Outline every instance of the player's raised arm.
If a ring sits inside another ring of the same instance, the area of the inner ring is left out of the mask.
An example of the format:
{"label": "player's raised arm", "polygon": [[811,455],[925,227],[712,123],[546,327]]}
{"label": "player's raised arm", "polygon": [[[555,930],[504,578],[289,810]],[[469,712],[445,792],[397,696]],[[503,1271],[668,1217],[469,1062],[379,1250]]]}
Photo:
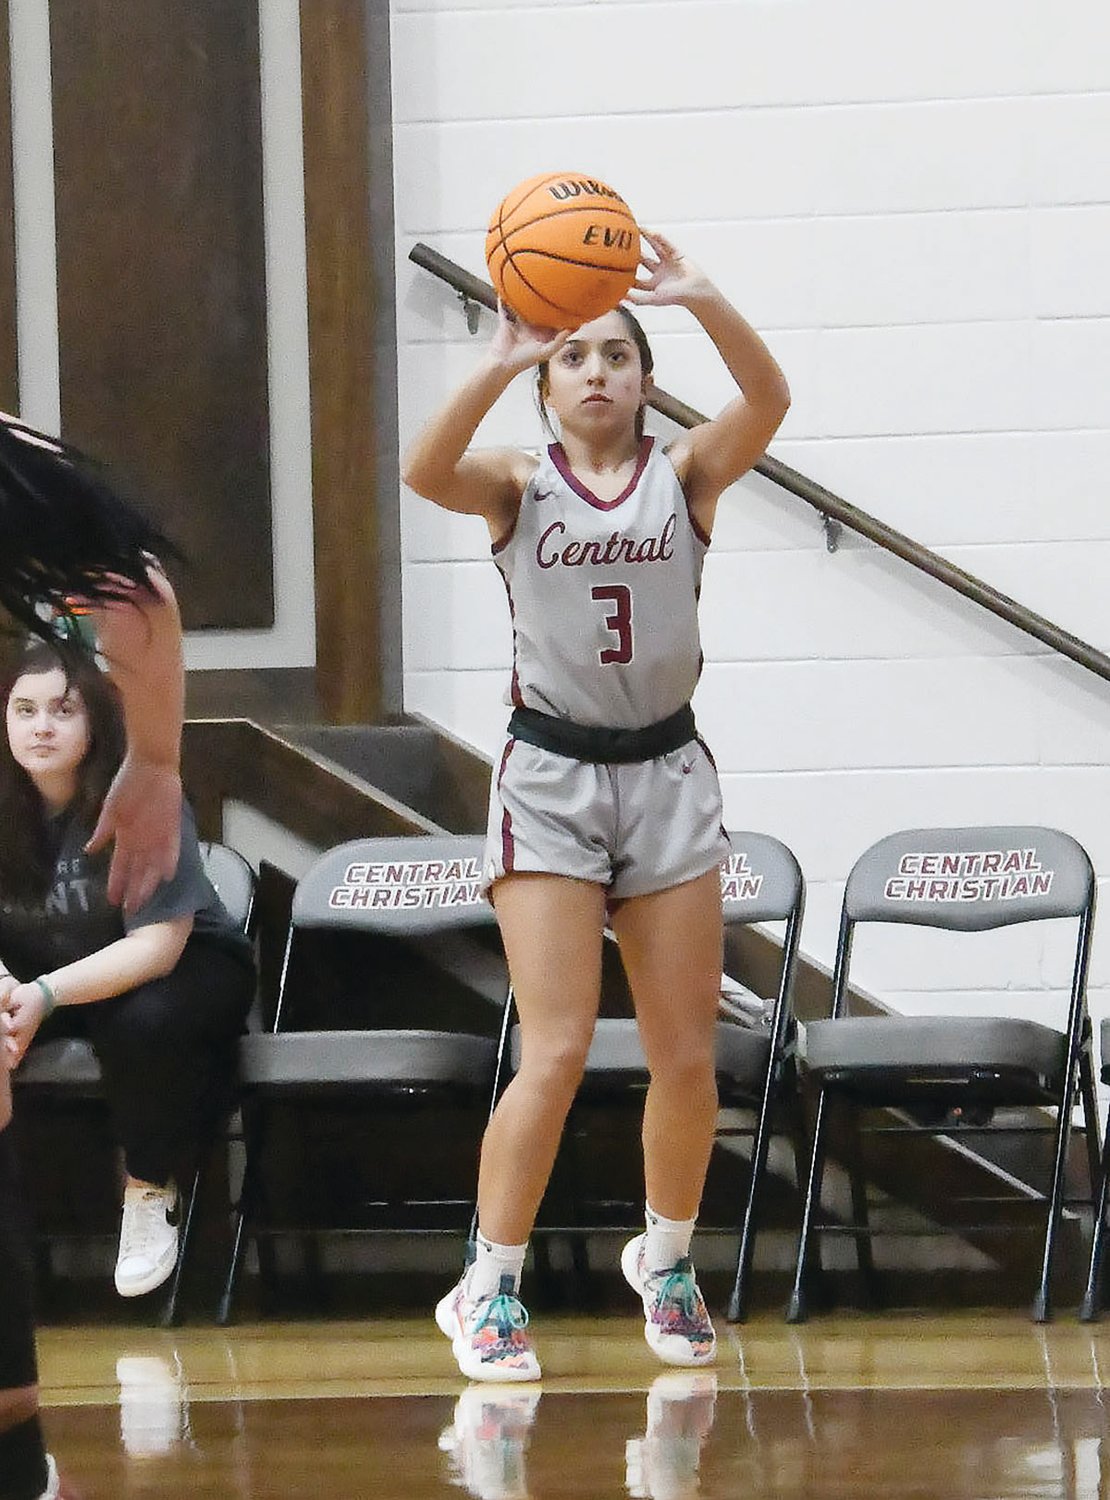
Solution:
{"label": "player's raised arm", "polygon": [[687,432],[671,446],[671,454],[691,507],[707,530],[711,528],[712,510],[721,491],[745,473],[761,457],[790,406],[790,393],[784,374],[761,338],[700,268],[686,258],[663,236],[641,231],[657,258],[645,262],[646,273],[630,294],[630,300],[643,305],[683,305],[693,313],[712,340],[741,393],[710,421]]}
{"label": "player's raised arm", "polygon": [[418,494],[447,510],[484,516],[496,536],[511,522],[529,475],[528,461],[520,451],[504,449],[468,453],[477,427],[517,374],[550,358],[565,342],[567,334],[534,328],[510,317],[502,306],[495,335],[479,365],[421,430],[404,456],[401,473],[405,483]]}

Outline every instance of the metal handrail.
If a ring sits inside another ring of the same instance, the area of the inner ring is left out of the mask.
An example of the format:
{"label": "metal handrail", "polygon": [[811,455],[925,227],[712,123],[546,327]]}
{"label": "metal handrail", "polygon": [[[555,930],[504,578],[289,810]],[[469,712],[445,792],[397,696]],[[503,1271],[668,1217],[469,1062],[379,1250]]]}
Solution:
{"label": "metal handrail", "polygon": [[[893,554],[1105,680],[1110,681],[1110,656],[1079,638],[926,547],[855,506],[788,465],[766,455],[753,466],[757,472],[817,509],[827,521],[837,522]],[[420,241],[411,248],[408,258],[452,286],[461,297],[471,328],[470,303],[496,310],[498,300],[490,285]],[[690,429],[709,420],[702,413],[655,386],[648,404],[679,425]]]}

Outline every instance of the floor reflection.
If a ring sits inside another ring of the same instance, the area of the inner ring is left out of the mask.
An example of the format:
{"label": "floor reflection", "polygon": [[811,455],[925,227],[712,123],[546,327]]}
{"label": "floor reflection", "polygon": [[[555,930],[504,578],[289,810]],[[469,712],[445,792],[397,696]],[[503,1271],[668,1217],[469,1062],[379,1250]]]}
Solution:
{"label": "floor reflection", "polygon": [[1100,1390],[900,1391],[719,1389],[712,1372],[665,1372],[646,1391],[585,1393],[474,1385],[448,1396],[242,1401],[190,1400],[174,1369],[120,1363],[120,1408],[83,1406],[49,1412],[51,1443],[85,1500],[191,1495],[191,1500],[240,1500],[257,1497],[417,1500],[464,1495],[480,1500],[714,1500],[768,1496],[780,1500],[901,1500],[905,1497],[969,1500],[1095,1500],[1110,1493],[1110,1427]]}

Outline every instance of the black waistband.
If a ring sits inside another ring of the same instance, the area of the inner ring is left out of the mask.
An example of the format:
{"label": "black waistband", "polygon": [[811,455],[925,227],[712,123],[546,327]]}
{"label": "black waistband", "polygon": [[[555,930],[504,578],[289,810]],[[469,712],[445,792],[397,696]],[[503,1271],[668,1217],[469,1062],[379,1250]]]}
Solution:
{"label": "black waistband", "polygon": [[629,763],[650,760],[678,749],[697,736],[692,708],[687,704],[667,718],[638,729],[624,729],[583,725],[526,707],[515,708],[509,722],[509,734],[515,738],[544,750],[578,760],[597,763]]}

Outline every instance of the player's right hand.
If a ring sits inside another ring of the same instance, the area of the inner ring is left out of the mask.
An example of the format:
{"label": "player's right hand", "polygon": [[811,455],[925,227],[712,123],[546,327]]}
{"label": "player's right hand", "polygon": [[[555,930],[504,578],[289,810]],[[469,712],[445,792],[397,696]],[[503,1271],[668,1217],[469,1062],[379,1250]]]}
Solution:
{"label": "player's right hand", "polygon": [[570,336],[569,331],[541,327],[524,322],[503,303],[498,304],[498,325],[490,346],[490,354],[503,366],[517,373],[546,361],[554,356]]}

